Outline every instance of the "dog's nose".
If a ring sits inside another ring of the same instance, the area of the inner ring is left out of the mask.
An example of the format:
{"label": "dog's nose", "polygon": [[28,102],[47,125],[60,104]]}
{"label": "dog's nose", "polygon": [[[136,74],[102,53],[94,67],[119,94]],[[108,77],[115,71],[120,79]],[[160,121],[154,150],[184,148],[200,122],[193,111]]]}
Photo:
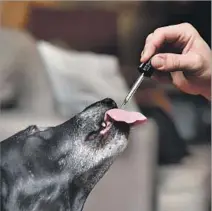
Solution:
{"label": "dog's nose", "polygon": [[102,102],[103,104],[108,106],[109,107],[113,108],[117,108],[117,105],[114,100],[113,100],[109,98],[105,98]]}

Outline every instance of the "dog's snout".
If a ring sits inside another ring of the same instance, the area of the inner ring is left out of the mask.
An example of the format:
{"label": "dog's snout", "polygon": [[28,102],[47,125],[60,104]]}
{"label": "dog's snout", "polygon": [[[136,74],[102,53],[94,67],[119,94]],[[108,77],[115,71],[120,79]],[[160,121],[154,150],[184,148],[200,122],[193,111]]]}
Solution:
{"label": "dog's snout", "polygon": [[102,102],[103,104],[109,107],[113,108],[117,108],[117,103],[116,105],[115,101],[110,98],[105,98]]}

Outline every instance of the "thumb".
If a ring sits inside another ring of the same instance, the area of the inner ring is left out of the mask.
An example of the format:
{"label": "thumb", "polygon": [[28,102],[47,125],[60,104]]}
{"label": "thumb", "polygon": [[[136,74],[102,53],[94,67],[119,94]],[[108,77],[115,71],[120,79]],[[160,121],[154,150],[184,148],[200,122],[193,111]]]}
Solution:
{"label": "thumb", "polygon": [[155,55],[151,60],[151,63],[152,65],[155,69],[167,72],[182,71],[198,71],[199,68],[201,68],[201,59],[199,55],[191,53],[189,54],[180,54],[164,53],[163,53]]}

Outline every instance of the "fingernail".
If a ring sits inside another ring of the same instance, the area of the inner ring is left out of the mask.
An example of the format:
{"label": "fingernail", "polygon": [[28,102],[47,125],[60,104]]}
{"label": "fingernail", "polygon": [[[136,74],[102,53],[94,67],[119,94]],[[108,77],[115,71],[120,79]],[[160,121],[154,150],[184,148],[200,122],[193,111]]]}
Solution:
{"label": "fingernail", "polygon": [[143,55],[144,53],[144,49],[141,53],[140,61],[141,60],[142,60]]}
{"label": "fingernail", "polygon": [[163,67],[164,63],[164,59],[160,57],[153,57],[151,61],[152,65],[156,68],[160,68]]}
{"label": "fingernail", "polygon": [[141,56],[140,61],[143,62],[144,55],[145,51],[144,50],[141,52]]}

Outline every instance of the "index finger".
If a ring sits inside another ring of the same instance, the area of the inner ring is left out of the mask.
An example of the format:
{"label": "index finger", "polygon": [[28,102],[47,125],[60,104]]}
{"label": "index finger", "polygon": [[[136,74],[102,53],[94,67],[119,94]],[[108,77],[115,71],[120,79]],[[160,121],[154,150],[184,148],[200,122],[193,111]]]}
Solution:
{"label": "index finger", "polygon": [[146,40],[146,42],[142,56],[140,60],[141,62],[145,62],[151,58],[165,43],[177,43],[180,47],[185,48],[185,47],[191,38],[192,36],[193,28],[190,24],[184,23],[183,24],[173,25],[159,28],[154,31],[151,36],[151,39]]}

